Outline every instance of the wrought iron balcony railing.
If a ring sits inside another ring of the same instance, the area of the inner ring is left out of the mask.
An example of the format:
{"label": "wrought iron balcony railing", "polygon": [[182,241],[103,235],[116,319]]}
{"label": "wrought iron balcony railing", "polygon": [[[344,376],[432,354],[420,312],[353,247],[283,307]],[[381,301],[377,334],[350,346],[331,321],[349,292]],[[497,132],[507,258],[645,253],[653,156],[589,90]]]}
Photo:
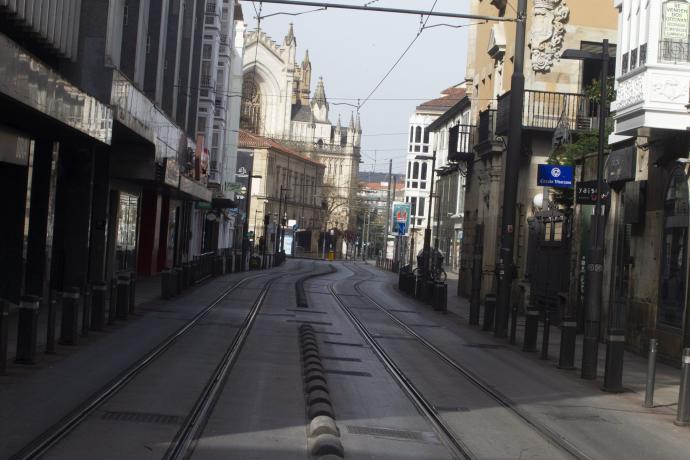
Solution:
{"label": "wrought iron balcony railing", "polygon": [[200,87],[202,88],[209,89],[213,89],[215,86],[215,81],[210,76],[206,75],[201,75],[200,80]]}
{"label": "wrought iron balcony railing", "polygon": [[474,156],[474,147],[477,127],[473,125],[456,125],[450,129],[449,140],[448,160],[455,162],[463,161],[468,162],[473,160]]}
{"label": "wrought iron balcony railing", "polygon": [[476,140],[478,144],[488,141],[494,140],[496,132],[496,110],[486,110],[479,113],[479,123],[477,132],[478,132],[477,138]]}
{"label": "wrought iron balcony railing", "polygon": [[[560,122],[567,123],[570,130],[589,130],[597,128],[597,118],[598,106],[590,101],[585,95],[577,93],[566,93],[526,90],[525,94],[522,119],[523,128],[545,130],[554,130]],[[496,128],[496,135],[509,135],[509,119],[511,99],[511,93],[509,92],[498,98],[498,110]]]}

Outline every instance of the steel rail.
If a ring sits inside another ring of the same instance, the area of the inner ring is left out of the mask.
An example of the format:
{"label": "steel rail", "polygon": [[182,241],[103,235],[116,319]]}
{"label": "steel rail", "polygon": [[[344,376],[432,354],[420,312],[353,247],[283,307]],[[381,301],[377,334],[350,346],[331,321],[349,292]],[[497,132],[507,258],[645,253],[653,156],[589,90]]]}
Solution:
{"label": "steel rail", "polygon": [[274,277],[266,283],[244,320],[241,327],[223,356],[220,362],[186,420],[183,426],[178,432],[175,439],[163,458],[169,460],[189,458],[195,447],[197,442],[204,430],[208,419],[223,389],[225,382],[243,347],[271,286],[279,277]]}
{"label": "steel rail", "polygon": [[425,338],[415,331],[403,321],[380,304],[360,288],[360,284],[370,280],[358,280],[353,287],[357,292],[385,314],[401,328],[416,339],[438,357],[461,374],[471,383],[486,394],[503,407],[511,411],[541,436],[573,457],[579,460],[592,460],[589,456],[560,434],[536,420],[519,408],[515,402],[498,390],[494,388],[466,367],[460,364]]}
{"label": "steel rail", "polygon": [[348,318],[382,363],[386,369],[417,408],[430,422],[434,428],[441,436],[444,443],[453,454],[454,458],[473,459],[477,458],[471,451],[455,434],[442,418],[436,409],[423,395],[419,390],[389,356],[386,352],[371,335],[363,324],[335,291],[331,283],[329,289],[332,295]]}
{"label": "steel rail", "polygon": [[[277,4],[293,6],[306,6],[326,9],[330,8],[337,9],[355,10],[377,12],[414,15],[419,16],[430,16],[461,19],[468,19],[502,22],[515,22],[519,19],[495,16],[461,13],[439,12],[424,10],[418,10],[368,6],[349,4],[344,4],[295,0],[252,0],[260,3]],[[249,0],[240,0],[244,2]]]}
{"label": "steel rail", "polygon": [[11,459],[31,460],[39,458],[64,438],[91,415],[95,410],[123,388],[138,374],[151,364],[161,355],[165,352],[178,340],[185,335],[213,310],[231,293],[248,282],[266,276],[266,274],[261,274],[244,278],[227,289],[184,325],[153,348],[142,358],[108,383],[94,394],[83,404],[37,438],[11,457]]}

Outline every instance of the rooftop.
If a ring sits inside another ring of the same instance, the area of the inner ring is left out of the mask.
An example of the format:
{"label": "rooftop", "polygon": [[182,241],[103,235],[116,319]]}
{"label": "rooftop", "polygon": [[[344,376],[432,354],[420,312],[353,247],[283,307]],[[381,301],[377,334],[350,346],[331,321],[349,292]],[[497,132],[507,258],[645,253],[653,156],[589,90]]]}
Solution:
{"label": "rooftop", "polygon": [[431,109],[432,110],[446,111],[455,105],[466,96],[466,91],[464,87],[454,86],[441,91],[442,96],[438,98],[427,101],[417,106],[417,110]]}
{"label": "rooftop", "polygon": [[259,149],[269,149],[291,156],[296,157],[308,163],[320,166],[325,167],[323,164],[312,160],[302,154],[295,151],[271,139],[253,134],[240,129],[239,134],[238,144],[240,148]]}

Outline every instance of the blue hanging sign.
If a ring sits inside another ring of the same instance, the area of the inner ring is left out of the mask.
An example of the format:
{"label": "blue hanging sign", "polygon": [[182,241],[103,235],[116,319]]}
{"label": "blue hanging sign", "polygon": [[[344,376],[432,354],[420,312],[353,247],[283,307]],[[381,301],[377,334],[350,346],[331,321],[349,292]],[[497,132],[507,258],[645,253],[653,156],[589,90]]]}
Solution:
{"label": "blue hanging sign", "polygon": [[538,186],[561,188],[573,188],[574,182],[574,166],[565,166],[542,164],[538,164]]}

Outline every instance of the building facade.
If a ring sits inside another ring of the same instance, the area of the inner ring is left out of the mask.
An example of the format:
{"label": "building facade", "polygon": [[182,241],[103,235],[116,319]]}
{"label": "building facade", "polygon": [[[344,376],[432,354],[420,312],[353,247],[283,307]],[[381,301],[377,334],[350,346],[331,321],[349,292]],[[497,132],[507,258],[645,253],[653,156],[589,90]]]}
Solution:
{"label": "building facade", "polygon": [[[344,128],[339,118],[335,125],[329,120],[329,107],[323,80],[319,78],[312,96],[312,65],[307,51],[301,63],[296,59],[297,41],[291,26],[282,44],[278,44],[263,32],[250,30],[245,37],[243,100],[241,115],[241,127],[248,131],[277,141],[295,151],[305,154],[313,160],[326,166],[324,185],[330,187],[322,190],[322,195],[329,201],[332,212],[329,220],[339,232],[344,232],[354,226],[354,213],[350,211],[356,195],[357,175],[360,157],[361,129],[359,115],[351,117],[348,126]],[[344,241],[342,247],[343,254],[346,249]]]}
{"label": "building facade", "polygon": [[459,86],[454,86],[443,91],[441,97],[420,104],[410,118],[409,127],[409,137],[407,151],[407,164],[405,184],[405,202],[410,203],[411,211],[411,221],[406,244],[414,254],[422,249],[424,229],[433,222],[434,209],[429,206],[429,198],[434,165],[432,159],[437,144],[433,133],[428,128],[436,119],[460,101],[465,95],[465,89]]}
{"label": "building facade", "polygon": [[[530,256],[544,239],[546,229],[553,241],[570,240],[569,208],[548,196],[541,200],[546,191],[537,185],[537,166],[553,160],[556,130],[574,142],[581,136],[595,132],[598,125],[596,105],[585,94],[585,90],[600,74],[601,62],[597,60],[572,60],[560,59],[564,49],[600,51],[602,39],[607,38],[615,52],[617,19],[615,10],[595,0],[568,2],[561,0],[528,0],[524,74],[525,78],[524,107],[522,119],[522,159],[520,163],[515,230],[515,267],[510,270],[532,298],[537,290],[529,291],[538,279],[549,279],[548,296],[529,299],[553,307],[558,295],[577,283],[569,279],[571,268],[567,263],[562,271],[552,269],[545,273],[540,272],[546,265],[534,265]],[[474,141],[474,165],[467,179],[462,254],[476,256],[461,258],[459,294],[469,296],[473,289],[472,271],[479,273],[481,298],[490,293],[496,294],[496,268],[499,262],[505,155],[509,139],[508,118],[511,97],[510,82],[513,71],[515,24],[511,22],[479,24],[470,31],[467,73],[468,83],[467,90],[471,100],[471,124],[476,126]],[[472,1],[472,13],[498,15],[507,14],[508,2],[490,2]],[[553,211],[559,223],[553,227],[547,220]]]}
{"label": "building facade", "polygon": [[611,188],[611,203],[607,221],[607,261],[611,274],[606,294],[611,300],[604,304],[604,316],[613,315],[624,329],[628,348],[646,353],[650,337],[658,339],[660,357],[677,364],[683,348],[690,346],[690,315],[688,309],[688,230],[690,219],[688,186],[689,114],[690,63],[687,51],[688,47],[690,2],[680,0],[639,2],[617,0],[613,3],[618,13],[618,46],[616,64],[616,97],[613,103],[615,129],[609,139],[611,146],[605,176]]}
{"label": "building facade", "polygon": [[[239,149],[251,157],[251,184],[248,223],[248,231],[254,235],[254,246],[259,248],[269,259],[283,248],[287,254],[302,256],[317,256],[321,248],[319,244],[326,216],[326,211],[318,192],[323,186],[325,166],[275,141],[240,130]],[[281,226],[286,236],[280,241],[279,233]]]}

